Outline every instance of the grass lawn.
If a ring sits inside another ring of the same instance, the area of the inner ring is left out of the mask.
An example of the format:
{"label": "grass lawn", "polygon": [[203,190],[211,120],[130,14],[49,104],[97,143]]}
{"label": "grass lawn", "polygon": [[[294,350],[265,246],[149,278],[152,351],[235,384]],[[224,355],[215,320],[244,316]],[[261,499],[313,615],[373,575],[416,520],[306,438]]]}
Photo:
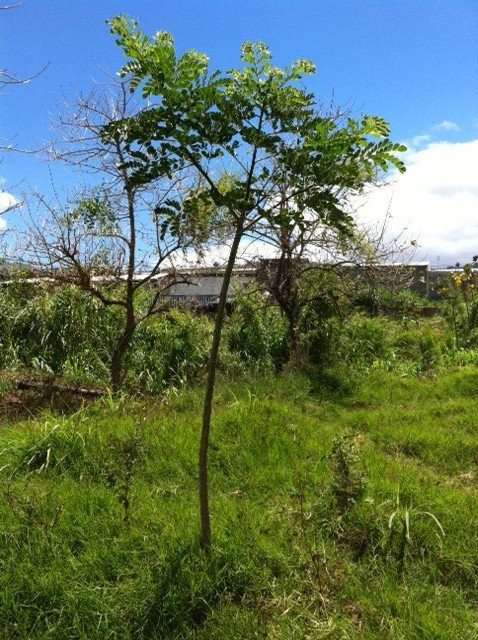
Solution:
{"label": "grass lawn", "polygon": [[429,380],[400,378],[387,374],[370,374],[346,397],[297,374],[219,384],[213,421],[210,468],[213,545],[211,557],[205,558],[198,548],[197,467],[201,389],[185,389],[162,400],[101,399],[64,417],[43,412],[28,420],[10,416],[0,431],[0,639],[162,639],[232,640],[329,638],[333,639],[462,640],[478,638],[478,483],[478,370],[465,369]]}

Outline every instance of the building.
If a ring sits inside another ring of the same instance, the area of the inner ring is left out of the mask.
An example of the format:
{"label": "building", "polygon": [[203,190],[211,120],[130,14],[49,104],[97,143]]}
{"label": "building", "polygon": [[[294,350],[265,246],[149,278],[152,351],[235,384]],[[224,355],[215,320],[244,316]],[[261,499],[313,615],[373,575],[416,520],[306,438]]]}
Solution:
{"label": "building", "polygon": [[[224,268],[201,268],[184,270],[180,271],[182,281],[172,285],[163,291],[160,297],[160,301],[175,306],[187,306],[199,308],[204,307],[214,307],[218,301],[225,272]],[[245,287],[255,279],[256,267],[236,267],[228,291],[227,301],[231,302],[234,298],[238,287]]]}

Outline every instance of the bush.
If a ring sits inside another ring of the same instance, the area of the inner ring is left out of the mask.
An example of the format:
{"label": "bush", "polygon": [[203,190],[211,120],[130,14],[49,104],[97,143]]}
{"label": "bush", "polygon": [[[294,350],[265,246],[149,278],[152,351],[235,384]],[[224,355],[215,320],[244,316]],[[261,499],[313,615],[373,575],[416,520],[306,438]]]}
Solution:
{"label": "bush", "polygon": [[226,349],[233,354],[238,354],[240,360],[244,366],[251,366],[268,369],[272,367],[279,371],[286,357],[287,337],[287,323],[281,316],[278,308],[268,306],[261,293],[253,290],[245,291],[238,291],[231,316],[227,319],[224,335]]}
{"label": "bush", "polygon": [[207,363],[211,332],[211,323],[207,318],[193,315],[190,311],[174,309],[151,319],[138,326],[126,362],[126,384],[132,387],[141,386],[146,390],[155,392],[163,390],[167,385],[180,385],[186,380],[195,379]]}
{"label": "bush", "polygon": [[[106,307],[99,301],[72,286],[63,286],[51,291],[45,291],[38,288],[27,296],[20,290],[21,296],[9,289],[2,289],[0,293],[3,297],[0,315],[2,342],[0,346],[0,367],[18,366],[63,375],[87,384],[108,384],[111,355],[123,320],[121,309]],[[141,386],[148,391],[157,391],[173,381],[178,382],[195,375],[206,361],[210,334],[209,319],[197,317],[186,311],[174,310],[140,324],[135,333],[131,347],[125,358],[125,384],[134,387]],[[145,301],[140,299],[138,305]]]}
{"label": "bush", "polygon": [[355,317],[345,324],[338,349],[339,359],[342,364],[346,364],[354,370],[367,371],[373,368],[380,368],[387,371],[397,371],[405,375],[414,374],[421,374],[439,368],[443,363],[443,355],[446,350],[446,339],[430,328],[425,321],[421,323],[414,321],[410,327],[408,323],[399,322],[388,318],[371,318]]}
{"label": "bush", "polygon": [[359,319],[352,319],[345,327],[342,337],[341,349],[343,356],[348,362],[360,365],[369,365],[378,360],[386,360],[390,355],[390,347],[388,337],[389,329],[389,325],[385,320],[378,318],[363,318]]}
{"label": "bush", "polygon": [[10,319],[10,342],[9,349],[5,351],[3,366],[18,365],[31,369],[45,371],[51,373],[62,373],[82,381],[106,381],[108,376],[108,362],[119,324],[117,313],[105,308],[101,303],[72,287],[63,287],[52,292],[39,292],[22,307],[18,304]]}
{"label": "bush", "polygon": [[397,348],[399,358],[405,360],[409,360],[416,363],[420,372],[424,372],[439,367],[443,362],[442,346],[437,335],[428,329],[421,330],[415,329],[401,334],[393,340],[392,346]]}
{"label": "bush", "polygon": [[[35,286],[18,284],[0,289],[1,302],[0,313],[0,368],[16,367],[62,375],[86,385],[107,385],[109,381],[109,367],[112,353],[123,321],[122,310],[114,307],[105,307],[101,302],[72,286],[67,285],[48,290]],[[207,363],[213,323],[209,317],[195,315],[187,309],[172,309],[145,321],[137,327],[130,348],[124,358],[124,383],[126,387],[158,393],[170,385],[178,386],[187,380],[197,379]],[[264,369],[281,367],[285,356],[287,327],[278,310],[267,306],[259,292],[239,292],[232,314],[227,320],[221,358],[223,367]],[[146,305],[151,292],[141,291],[136,302],[138,308]]]}
{"label": "bush", "polygon": [[336,359],[337,349],[337,345],[342,329],[342,324],[337,314],[337,310],[331,300],[326,297],[318,297],[309,303],[303,308],[300,319],[300,323],[301,343],[311,363],[324,367],[332,363]]}
{"label": "bush", "polygon": [[384,287],[368,287],[357,292],[353,298],[354,304],[362,307],[371,313],[376,314],[383,312],[399,315],[408,313],[414,309],[417,305],[423,304],[423,300],[419,294],[408,289],[404,289],[396,291],[388,289]]}
{"label": "bush", "polygon": [[[109,385],[111,355],[123,322],[122,309],[106,306],[71,285],[47,290],[20,282],[0,289],[0,368],[21,368],[61,375],[87,386]],[[399,370],[406,374],[429,371],[442,363],[445,347],[439,334],[414,319],[402,324],[390,318],[370,318],[356,315],[345,319],[339,317],[333,300],[318,297],[303,307],[299,322],[301,347],[316,376],[324,379],[327,387],[337,387],[334,371],[340,368],[340,378],[347,382],[357,372],[379,367],[388,370]],[[174,309],[150,318],[138,326],[124,361],[124,385],[156,393],[171,385],[177,386],[188,380],[199,378],[207,362],[213,323],[209,317],[195,315],[187,310]],[[280,370],[287,358],[289,334],[288,323],[277,307],[268,306],[259,291],[238,291],[231,315],[226,320],[220,355],[220,366],[227,372],[254,370]],[[151,292],[144,290],[138,295],[137,307],[146,306]]]}

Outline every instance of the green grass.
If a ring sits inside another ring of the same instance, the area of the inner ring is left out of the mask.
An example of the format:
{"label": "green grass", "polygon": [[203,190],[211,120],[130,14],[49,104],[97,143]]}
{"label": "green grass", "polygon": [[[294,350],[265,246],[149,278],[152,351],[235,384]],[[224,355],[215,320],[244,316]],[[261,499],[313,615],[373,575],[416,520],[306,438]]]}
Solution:
{"label": "green grass", "polygon": [[213,547],[210,559],[199,551],[196,485],[201,389],[184,389],[160,401],[104,398],[66,418],[52,414],[11,424],[0,431],[0,639],[172,639],[221,640],[330,638],[334,639],[478,639],[477,583],[478,579],[478,436],[478,407],[475,401],[478,373],[472,368],[428,380],[401,378],[381,372],[371,373],[346,395],[335,394],[315,381],[297,374],[220,383],[216,398],[210,459]]}

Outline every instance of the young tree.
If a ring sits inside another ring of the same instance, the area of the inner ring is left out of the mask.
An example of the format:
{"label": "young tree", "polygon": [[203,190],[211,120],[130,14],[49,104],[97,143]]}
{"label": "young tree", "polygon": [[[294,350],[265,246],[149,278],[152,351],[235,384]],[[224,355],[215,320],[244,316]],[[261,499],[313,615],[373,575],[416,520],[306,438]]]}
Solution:
{"label": "young tree", "polygon": [[[125,83],[110,83],[107,88],[100,88],[85,98],[81,98],[60,116],[58,140],[48,148],[48,159],[57,162],[62,162],[97,179],[94,185],[80,190],[65,204],[57,194],[52,204],[44,196],[36,195],[36,210],[30,203],[26,234],[22,233],[23,254],[42,276],[49,277],[58,283],[71,283],[87,292],[107,306],[120,309],[123,323],[110,360],[110,379],[113,391],[121,387],[124,369],[124,358],[138,324],[162,310],[161,295],[169,286],[184,280],[174,262],[193,242],[198,242],[203,230],[190,218],[182,217],[182,224],[171,229],[170,220],[164,217],[162,210],[165,201],[178,210],[185,210],[189,191],[185,187],[185,173],[154,171],[148,172],[149,164],[145,162],[146,152],[139,146],[133,154],[121,131],[108,138],[103,137],[103,128],[122,121],[134,112],[131,93]],[[139,291],[147,287],[151,290],[148,302],[139,307],[137,303]],[[139,168],[144,168],[143,181],[137,178]]]}
{"label": "young tree", "polygon": [[[397,291],[406,288],[410,275],[405,264],[401,268],[398,264],[391,268],[387,266],[399,254],[403,263],[403,257],[413,246],[398,238],[387,238],[387,215],[378,228],[357,225],[352,229],[341,230],[325,226],[319,218],[307,216],[305,211],[304,218],[308,223],[300,226],[291,216],[285,225],[270,224],[266,219],[255,229],[255,236],[274,253],[274,258],[261,260],[257,272],[257,277],[261,284],[270,295],[270,299],[279,306],[289,325],[289,340],[287,360],[299,358],[301,351],[299,321],[303,309],[312,302],[322,301],[325,308],[337,307],[336,301],[351,299],[358,288],[368,286]],[[343,193],[344,203],[348,194]]]}
{"label": "young tree", "polygon": [[[293,219],[298,226],[309,224],[304,214],[320,219],[325,226],[345,231],[353,227],[353,220],[342,204],[342,193],[359,191],[369,181],[375,178],[378,170],[393,165],[403,171],[403,166],[396,156],[401,147],[390,142],[388,125],[379,117],[366,116],[359,121],[349,119],[343,127],[317,113],[314,97],[300,86],[303,76],[315,72],[314,64],[302,59],[285,69],[273,68],[270,52],[263,43],[244,43],[241,53],[242,68],[229,71],[208,73],[208,57],[191,50],[177,58],[171,34],[159,32],[151,40],[128,18],[121,16],[110,21],[111,30],[128,60],[119,74],[131,77],[131,88],[141,88],[141,96],[150,104],[135,117],[106,128],[104,134],[112,140],[119,130],[124,132],[132,151],[139,145],[150,152],[150,172],[190,166],[204,181],[203,198],[208,198],[227,212],[233,230],[231,245],[217,311],[208,369],[199,453],[199,490],[202,546],[206,551],[210,547],[211,533],[208,494],[207,460],[216,367],[228,287],[241,240],[263,219],[285,228]],[[219,191],[218,179],[225,171],[234,178],[234,185],[226,192]],[[147,179],[141,166],[139,178]]]}

